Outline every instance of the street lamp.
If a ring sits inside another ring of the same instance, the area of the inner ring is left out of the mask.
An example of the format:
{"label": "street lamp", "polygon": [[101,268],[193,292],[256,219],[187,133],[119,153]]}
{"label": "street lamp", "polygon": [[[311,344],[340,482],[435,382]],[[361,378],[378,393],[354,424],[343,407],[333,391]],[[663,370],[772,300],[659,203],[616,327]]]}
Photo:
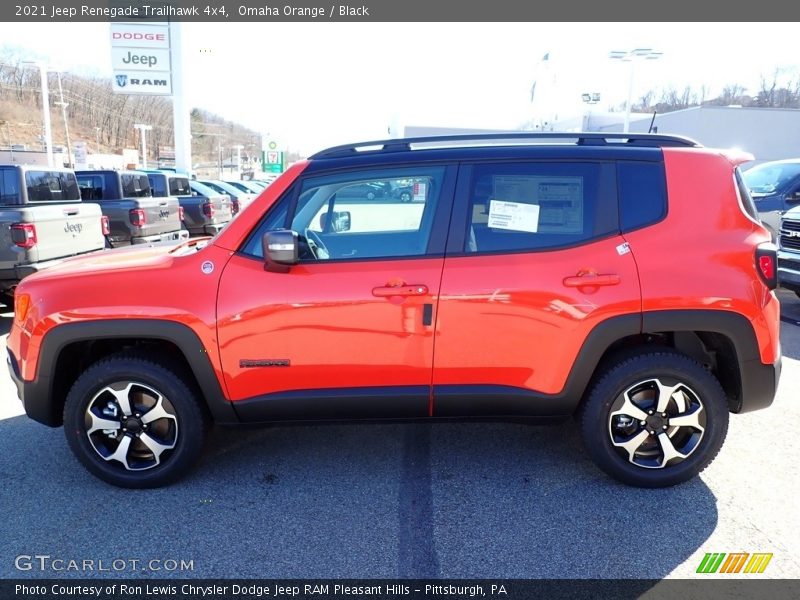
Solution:
{"label": "street lamp", "polygon": [[47,75],[47,70],[45,64],[41,61],[23,61],[23,64],[29,64],[35,66],[39,69],[40,73],[42,101],[43,119],[47,161],[50,168],[54,167],[54,161],[52,145],[52,133],[50,117],[49,94]]}
{"label": "street lamp", "polygon": [[582,129],[584,131],[591,131],[591,115],[592,117],[591,106],[592,106],[600,102],[601,97],[600,93],[596,92],[590,93],[583,93],[581,96],[582,101],[588,105],[587,114],[585,117]]}
{"label": "street lamp", "polygon": [[147,170],[147,156],[146,135],[146,131],[152,130],[152,126],[144,124],[135,124],[134,127],[140,131],[142,151],[142,168]]}
{"label": "street lamp", "polygon": [[630,119],[634,77],[634,65],[637,60],[658,60],[664,53],[655,51],[649,48],[638,48],[628,51],[613,51],[609,53],[609,58],[629,63],[629,83],[623,132],[629,132]]}

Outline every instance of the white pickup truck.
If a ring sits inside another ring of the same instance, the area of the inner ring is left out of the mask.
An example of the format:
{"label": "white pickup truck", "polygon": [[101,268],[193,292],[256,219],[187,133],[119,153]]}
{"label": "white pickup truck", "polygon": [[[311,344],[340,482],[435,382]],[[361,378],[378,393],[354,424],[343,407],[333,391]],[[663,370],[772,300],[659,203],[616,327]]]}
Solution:
{"label": "white pickup truck", "polygon": [[57,264],[65,258],[105,248],[105,236],[108,232],[108,223],[97,204],[82,202],[76,176],[71,170],[38,166],[0,165],[0,296],[7,302],[18,282],[27,275]]}

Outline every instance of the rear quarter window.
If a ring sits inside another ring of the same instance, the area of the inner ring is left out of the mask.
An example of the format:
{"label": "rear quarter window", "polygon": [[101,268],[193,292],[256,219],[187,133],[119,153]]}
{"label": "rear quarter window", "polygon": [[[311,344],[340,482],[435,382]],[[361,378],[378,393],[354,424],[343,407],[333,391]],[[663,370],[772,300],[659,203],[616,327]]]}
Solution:
{"label": "rear quarter window", "polygon": [[663,163],[650,162],[620,161],[617,165],[617,180],[620,211],[620,226],[623,233],[656,223],[665,217],[667,213],[667,198],[665,174]]}

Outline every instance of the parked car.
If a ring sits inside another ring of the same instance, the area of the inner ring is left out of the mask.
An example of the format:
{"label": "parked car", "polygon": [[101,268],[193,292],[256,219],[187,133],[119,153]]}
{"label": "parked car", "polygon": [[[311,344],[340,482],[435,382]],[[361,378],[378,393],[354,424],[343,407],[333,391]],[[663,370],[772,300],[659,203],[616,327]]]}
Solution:
{"label": "parked car", "polygon": [[173,197],[177,198],[183,210],[185,229],[193,236],[215,235],[232,219],[231,199],[226,195],[222,195],[204,186],[201,193],[191,187],[189,177],[179,173],[167,171],[147,171],[152,191],[155,197]]}
{"label": "parked car", "polygon": [[800,207],[795,207],[786,212],[781,220],[778,256],[778,274],[779,284],[784,288],[794,291],[800,298]]}
{"label": "parked car", "polygon": [[134,244],[188,240],[189,233],[182,229],[182,210],[177,199],[167,197],[153,198],[147,173],[136,171],[90,170],[76,172],[82,200],[99,203],[104,215],[108,217],[110,228],[108,239],[112,247]]}
{"label": "parked car", "polygon": [[226,183],[242,191],[242,192],[249,193],[257,195],[263,191],[260,187],[250,181],[238,180],[228,180],[224,182]]}
{"label": "parked car", "polygon": [[742,175],[753,199],[763,224],[770,230],[774,240],[780,227],[781,215],[793,207],[800,205],[800,159],[786,160],[767,162],[756,165],[746,171]]}
{"label": "parked car", "polygon": [[262,190],[267,188],[269,184],[269,183],[263,180],[253,179],[249,180],[247,180],[249,184],[257,186]]}
{"label": "parked car", "polygon": [[[727,433],[729,414],[765,409],[772,403],[780,374],[779,303],[775,295],[777,255],[738,172],[739,158],[672,135],[577,133],[447,137],[450,148],[424,146],[437,138],[378,141],[327,149],[295,165],[212,240],[179,246],[121,249],[122,254],[69,262],[58,274],[45,272],[29,277],[18,287],[16,314],[7,342],[11,373],[28,416],[50,426],[62,426],[71,450],[88,470],[109,483],[127,488],[165,485],[184,475],[200,453],[208,424],[359,419],[563,419],[575,415],[587,453],[603,471],[628,484],[646,487],[670,486],[693,478],[715,458]],[[342,188],[370,181],[391,185],[410,179],[418,186],[414,201],[353,202],[339,196]],[[704,223],[700,236],[688,223]]]}
{"label": "parked car", "polygon": [[224,194],[229,196],[232,204],[232,213],[233,217],[250,204],[257,194],[250,192],[244,192],[238,188],[220,180],[198,180],[198,182],[220,194]]}
{"label": "parked car", "polygon": [[19,281],[31,274],[60,263],[66,258],[102,249],[105,245],[105,236],[108,232],[108,223],[97,204],[82,202],[75,175],[71,170],[36,166],[0,165],[0,295],[8,301]]}

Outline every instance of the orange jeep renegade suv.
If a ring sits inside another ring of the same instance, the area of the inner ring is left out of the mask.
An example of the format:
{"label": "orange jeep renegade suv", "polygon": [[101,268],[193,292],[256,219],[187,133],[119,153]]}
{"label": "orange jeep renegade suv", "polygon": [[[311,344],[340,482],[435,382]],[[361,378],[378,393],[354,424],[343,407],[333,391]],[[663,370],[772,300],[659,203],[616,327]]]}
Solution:
{"label": "orange jeep renegade suv", "polygon": [[[681,137],[631,134],[513,134],[388,140],[331,148],[291,167],[216,237],[175,246],[135,247],[97,253],[26,278],[17,289],[14,324],[8,340],[9,366],[28,416],[49,426],[63,425],[70,448],[87,469],[107,482],[123,487],[152,487],[169,483],[184,474],[200,453],[208,424],[360,419],[551,418],[577,416],[587,451],[601,469],[627,484],[648,487],[672,486],[696,475],[714,459],[726,435],[729,415],[765,408],[772,402],[780,373],[779,304],[775,296],[776,252],[735,167],[740,160]],[[365,196],[364,186],[407,192]]]}

